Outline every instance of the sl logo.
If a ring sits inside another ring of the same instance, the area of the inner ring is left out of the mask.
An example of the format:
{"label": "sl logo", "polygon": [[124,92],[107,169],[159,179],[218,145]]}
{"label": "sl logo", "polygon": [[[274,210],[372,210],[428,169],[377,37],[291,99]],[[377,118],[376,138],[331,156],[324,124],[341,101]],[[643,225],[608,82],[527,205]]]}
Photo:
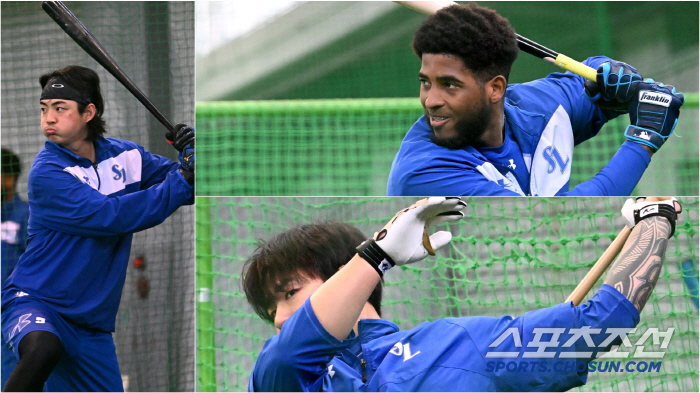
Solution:
{"label": "sl logo", "polygon": [[124,168],[121,168],[118,164],[114,164],[111,169],[115,174],[116,175],[112,178],[115,180],[122,180],[124,183],[126,180],[126,172]]}
{"label": "sl logo", "polygon": [[418,351],[415,353],[411,353],[410,343],[402,344],[401,342],[397,342],[392,348],[389,352],[390,353],[397,356],[403,356],[404,362],[419,354],[422,351]]}
{"label": "sl logo", "polygon": [[570,161],[570,157],[567,156],[565,162],[562,158],[556,147],[553,145],[544,149],[543,153],[543,157],[548,163],[548,173],[551,174],[559,165],[562,175]]}

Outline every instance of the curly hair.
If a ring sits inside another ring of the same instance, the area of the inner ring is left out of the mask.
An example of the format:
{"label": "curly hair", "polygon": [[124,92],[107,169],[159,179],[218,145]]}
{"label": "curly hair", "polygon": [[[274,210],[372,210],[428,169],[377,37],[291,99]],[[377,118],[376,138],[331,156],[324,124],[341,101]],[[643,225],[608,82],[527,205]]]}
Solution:
{"label": "curly hair", "polygon": [[456,56],[462,60],[467,69],[474,73],[475,77],[480,83],[484,83],[496,76],[501,75],[508,79],[511,67],[518,55],[518,46],[515,32],[508,20],[501,16],[495,11],[472,3],[449,6],[428,17],[421,25],[415,33],[412,45],[414,51],[420,59],[424,53],[431,54],[439,54]]}
{"label": "curly hair", "polygon": [[[95,116],[87,123],[88,131],[87,141],[93,142],[106,133],[106,123],[102,117],[104,110],[104,102],[100,86],[100,79],[97,73],[93,69],[75,65],[71,65],[61,69],[40,76],[39,81],[42,89],[46,86],[47,82],[52,78],[56,76],[62,77],[71,86],[77,90],[84,93],[90,98],[90,102],[94,104],[96,109]],[[78,103],[78,112],[82,115],[88,105]]]}
{"label": "curly hair", "polygon": [[[257,315],[267,322],[274,323],[274,319],[267,311],[274,303],[274,295],[270,289],[275,282],[304,275],[326,281],[344,265],[352,259],[357,252],[355,247],[367,239],[359,230],[348,224],[330,221],[323,221],[310,224],[299,225],[274,236],[266,242],[261,242],[253,254],[245,262],[241,276],[242,285],[248,301]],[[381,305],[383,281],[379,281],[368,300],[381,317]]]}

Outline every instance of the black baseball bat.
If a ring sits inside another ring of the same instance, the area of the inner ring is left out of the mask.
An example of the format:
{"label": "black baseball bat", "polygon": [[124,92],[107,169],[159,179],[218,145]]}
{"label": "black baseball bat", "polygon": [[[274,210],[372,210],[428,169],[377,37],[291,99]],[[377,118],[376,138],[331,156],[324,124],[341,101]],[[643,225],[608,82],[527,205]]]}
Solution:
{"label": "black baseball bat", "polygon": [[42,6],[43,10],[88,54],[100,64],[124,86],[128,90],[171,132],[175,132],[174,126],[158,109],[123,71],[101,44],[93,37],[87,29],[71,12],[61,1],[43,1]]}

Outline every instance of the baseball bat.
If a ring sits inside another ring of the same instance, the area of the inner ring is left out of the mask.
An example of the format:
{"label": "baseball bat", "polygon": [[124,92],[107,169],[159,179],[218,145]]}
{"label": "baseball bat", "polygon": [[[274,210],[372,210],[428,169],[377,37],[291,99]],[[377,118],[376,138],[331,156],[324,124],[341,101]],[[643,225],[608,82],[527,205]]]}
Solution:
{"label": "baseball bat", "polygon": [[87,29],[71,12],[61,1],[43,1],[42,6],[43,10],[88,54],[100,64],[124,86],[128,90],[170,131],[175,132],[174,126],[156,107],[126,74],[105,49],[90,33]]}
{"label": "baseball bat", "polygon": [[[596,82],[596,70],[564,55],[543,46],[531,40],[516,34],[519,49],[529,54],[537,57],[554,64],[559,67],[592,81]],[[394,2],[425,14],[432,14],[436,12],[440,9],[457,3],[451,1],[437,0],[435,1],[394,1]]]}
{"label": "baseball bat", "polygon": [[576,307],[579,305],[587,294],[609,266],[622,249],[630,234],[632,232],[626,225],[619,233],[613,242],[608,247],[591,269],[566,300],[566,302],[572,301]]}

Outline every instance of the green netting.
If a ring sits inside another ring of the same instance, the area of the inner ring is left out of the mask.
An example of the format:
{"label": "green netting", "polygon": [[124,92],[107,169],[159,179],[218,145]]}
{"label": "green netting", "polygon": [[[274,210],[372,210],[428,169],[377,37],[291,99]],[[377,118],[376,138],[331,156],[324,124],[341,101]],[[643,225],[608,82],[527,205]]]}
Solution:
{"label": "green netting", "polygon": [[[194,390],[194,273],[193,258],[194,208],[184,206],[158,227],[136,234],[133,241],[131,262],[137,256],[145,256],[146,268],[140,272],[132,267],[128,269],[114,336],[121,372],[131,391]],[[33,159],[44,145],[45,138],[40,129],[39,97],[41,92],[38,80],[41,74],[72,64],[93,68],[99,74],[105,103],[105,117],[109,136],[133,141],[156,153],[177,159],[175,150],[164,140],[165,130],[124,87],[93,60],[44,13],[39,2],[2,2],[2,146],[11,149],[20,156],[25,171],[19,182],[18,190],[26,201],[27,175]],[[168,118],[175,122],[194,122],[194,2],[66,2],[67,6],[102,44],[122,68]],[[150,292],[146,298],[139,298],[136,282],[141,274],[148,280]]]}
{"label": "green netting", "polygon": [[[432,259],[392,270],[387,274],[383,307],[384,318],[396,323],[403,329],[412,328],[425,321],[450,316],[486,316],[519,315],[532,310],[562,303],[616,236],[624,224],[619,212],[624,198],[470,198],[463,222],[448,226],[454,236],[453,243]],[[265,240],[297,224],[329,219],[351,223],[368,236],[380,228],[399,210],[413,203],[415,198],[199,198],[197,224],[209,228],[197,232],[198,281],[208,290],[200,290],[200,301],[209,318],[208,325],[198,324],[199,336],[208,336],[208,341],[199,343],[199,351],[210,358],[199,357],[199,390],[239,391],[246,389],[250,372],[265,341],[275,333],[274,329],[254,315],[240,288],[240,272],[245,259],[251,255],[259,239]],[[640,332],[654,326],[663,331],[670,327],[676,328],[659,373],[592,373],[582,391],[698,391],[699,347],[697,298],[692,298],[684,283],[681,263],[689,260],[694,268],[686,273],[697,281],[699,212],[697,197],[682,199],[684,212],[667,250],[663,272],[651,297],[641,315]],[[633,345],[640,336],[632,335]],[[600,279],[594,290],[603,284]]]}
{"label": "green netting", "polygon": [[[199,167],[197,194],[203,196],[248,195],[346,195],[350,196],[385,195],[387,181],[392,161],[407,131],[423,112],[418,98],[395,99],[204,102],[197,102],[198,151]],[[635,192],[650,195],[698,195],[698,94],[689,94],[674,135],[655,156]],[[597,136],[574,149],[571,187],[592,178],[610,159],[624,141],[624,129],[630,123],[626,115],[608,123]]]}

